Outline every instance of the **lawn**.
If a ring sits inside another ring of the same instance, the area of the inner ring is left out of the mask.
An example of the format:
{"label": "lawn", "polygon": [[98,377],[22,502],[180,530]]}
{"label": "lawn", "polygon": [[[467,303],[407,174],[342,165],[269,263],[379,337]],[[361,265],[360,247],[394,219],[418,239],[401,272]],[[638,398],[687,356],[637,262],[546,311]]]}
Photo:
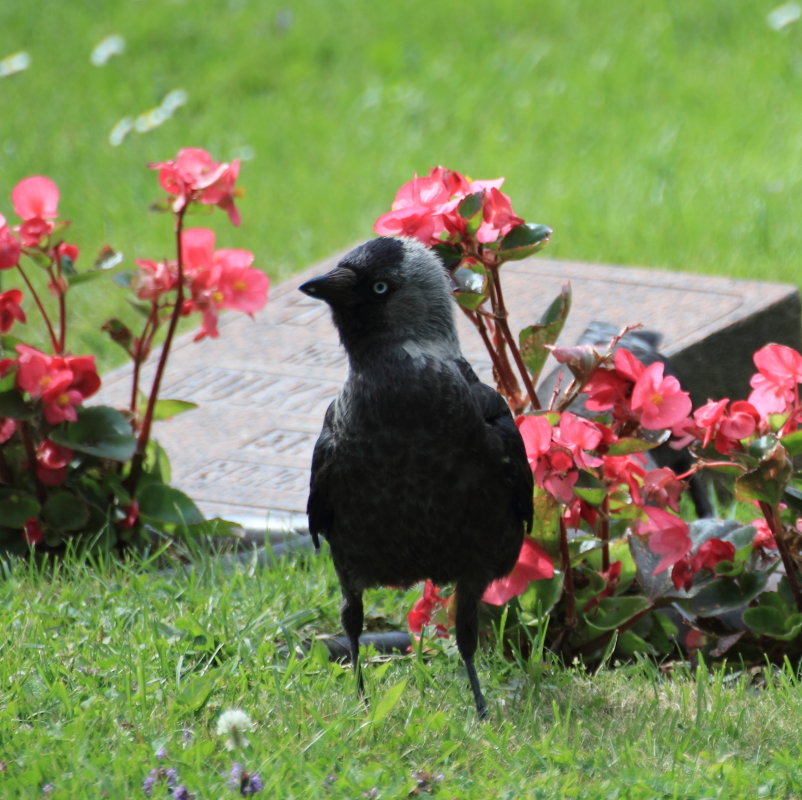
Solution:
{"label": "lawn", "polygon": [[[301,0],[283,5],[232,0],[89,0],[79,3],[33,0],[0,4],[0,60],[25,51],[31,65],[0,80],[0,212],[14,220],[8,192],[24,175],[47,174],[61,186],[61,215],[74,221],[69,238],[81,247],[80,269],[107,243],[132,259],[171,256],[171,220],[146,210],[161,195],[149,162],[165,160],[187,145],[208,148],[218,159],[242,158],[242,228],[232,229],[221,214],[192,221],[216,229],[219,247],[247,247],[274,281],[367,236],[401,182],[440,163],[481,178],[507,176],[506,188],[523,218],[555,228],[549,257],[660,267],[696,273],[800,283],[798,206],[802,197],[802,20],[775,30],[766,19],[778,0],[588,0],[376,3],[369,0]],[[261,776],[264,797],[619,798],[802,798],[800,687],[793,670],[662,667],[642,661],[589,674],[579,665],[559,665],[537,649],[527,658],[486,648],[479,667],[491,707],[489,723],[478,724],[453,644],[431,642],[431,654],[371,663],[366,676],[373,703],[369,711],[356,702],[349,670],[329,662],[315,634],[338,631],[338,587],[328,558],[305,556],[265,569],[247,565],[231,570],[200,554],[193,569],[163,573],[157,559],[88,562],[72,556],[50,569],[15,561],[0,568],[3,614],[0,666],[0,796],[5,797],[143,797],[141,785],[152,769],[173,769],[196,799],[237,795],[226,784],[234,760]],[[94,352],[106,370],[122,355],[97,330],[108,316],[131,318],[124,289],[90,282],[71,291],[73,352]],[[373,627],[402,626],[414,593],[372,592],[367,610]],[[162,125],[109,142],[120,122],[158,107],[176,89],[188,98]],[[221,711],[242,707],[255,721],[248,746],[231,753],[214,730]],[[98,67],[89,60],[94,47],[113,33],[124,38],[124,51]],[[17,284],[11,271],[0,274],[2,290]],[[168,797],[163,781],[151,796]]]}
{"label": "lawn", "polygon": [[[731,0],[564,0],[540,3],[505,0],[470,5],[452,0],[395,4],[355,0],[303,0],[286,6],[231,0],[142,0],[72,3],[35,0],[28,4],[4,3],[0,9],[0,58],[24,50],[31,66],[0,80],[0,212],[13,216],[7,194],[18,179],[35,172],[49,175],[62,187],[62,215],[74,220],[71,238],[82,247],[84,268],[107,242],[132,258],[170,256],[170,223],[145,211],[160,192],[146,163],[169,158],[183,146],[204,146],[220,159],[242,158],[243,225],[237,232],[215,217],[198,221],[219,229],[218,245],[251,248],[259,265],[277,280],[371,233],[372,221],[388,206],[399,183],[439,162],[477,177],[505,176],[517,211],[529,221],[549,223],[556,231],[548,256],[795,282],[799,238],[796,208],[802,196],[802,153],[794,131],[802,129],[800,23],[774,30],[766,21],[775,1]],[[106,367],[120,355],[95,332],[105,316],[127,311],[122,289],[92,288],[72,297],[77,322],[72,348],[98,350]],[[120,120],[152,109],[178,88],[188,99],[163,125],[110,144],[108,135]],[[100,41],[114,33],[124,38],[124,52],[95,67],[89,55]]]}
{"label": "lawn", "polygon": [[[327,557],[302,556],[291,563],[258,570],[247,564],[230,571],[201,556],[193,570],[162,574],[146,562],[84,564],[70,557],[51,574],[19,563],[7,570],[0,588],[5,638],[0,672],[0,777],[3,798],[144,798],[140,785],[153,769],[177,769],[178,779],[197,800],[239,796],[226,785],[234,761],[262,778],[264,797],[299,798],[548,798],[776,798],[800,796],[802,692],[791,671],[685,670],[666,676],[647,662],[589,674],[580,668],[560,668],[536,651],[530,659],[507,658],[493,649],[485,651],[479,666],[491,706],[489,722],[477,722],[465,676],[451,645],[442,645],[428,658],[413,656],[368,665],[365,678],[374,703],[368,711],[356,699],[350,670],[328,661],[319,643],[305,656],[301,643],[338,628],[336,579]],[[384,590],[369,593],[367,610],[371,626],[402,619],[412,595]],[[254,722],[247,746],[231,752],[215,729],[221,711],[242,708]],[[155,785],[152,798],[169,797],[164,781]]]}

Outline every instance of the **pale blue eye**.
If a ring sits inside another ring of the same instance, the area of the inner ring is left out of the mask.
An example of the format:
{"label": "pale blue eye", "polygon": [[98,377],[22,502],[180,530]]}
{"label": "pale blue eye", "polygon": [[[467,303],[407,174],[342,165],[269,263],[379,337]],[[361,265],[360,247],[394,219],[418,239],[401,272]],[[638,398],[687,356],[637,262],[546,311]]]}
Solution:
{"label": "pale blue eye", "polygon": [[383,281],[378,281],[373,284],[373,292],[379,295],[385,294],[389,288],[389,284]]}

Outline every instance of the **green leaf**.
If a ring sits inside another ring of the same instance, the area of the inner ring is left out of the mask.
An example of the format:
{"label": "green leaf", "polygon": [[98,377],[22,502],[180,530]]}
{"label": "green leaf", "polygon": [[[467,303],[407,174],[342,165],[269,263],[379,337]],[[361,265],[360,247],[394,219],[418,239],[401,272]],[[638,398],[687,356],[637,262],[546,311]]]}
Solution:
{"label": "green leaf", "polygon": [[799,489],[788,485],[783,492],[783,501],[797,513],[797,514],[802,513],[802,491]]}
{"label": "green leaf", "polygon": [[523,259],[530,256],[542,249],[548,244],[553,231],[548,226],[540,224],[522,223],[509,231],[503,238],[499,247],[499,256],[503,261]]}
{"label": "green leaf", "polygon": [[736,579],[722,577],[716,578],[706,585],[692,598],[686,601],[681,601],[682,606],[695,615],[705,617],[717,616],[746,606],[765,588],[769,576],[762,572],[749,572]]}
{"label": "green leaf", "polygon": [[802,454],[802,429],[799,429],[781,438],[780,441],[784,448],[785,448],[789,455],[793,456]]}
{"label": "green leaf", "polygon": [[583,470],[579,470],[578,480],[574,486],[574,493],[583,500],[593,506],[600,506],[606,497],[606,488],[603,482],[591,474]]}
{"label": "green leaf", "polygon": [[396,706],[402,697],[407,685],[407,679],[404,678],[387,689],[372,709],[371,718],[372,723],[380,722],[388,716]]}
{"label": "green leaf", "polygon": [[554,345],[564,325],[571,307],[571,291],[570,286],[566,284],[562,289],[560,295],[554,299],[541,318],[539,323],[521,330],[519,334],[519,344],[521,356],[534,381],[536,383],[549,354],[546,345]]}
{"label": "green leaf", "polygon": [[458,246],[447,242],[443,242],[434,245],[430,248],[441,260],[446,269],[451,271],[459,265],[463,258],[463,250]]}
{"label": "green leaf", "polygon": [[51,431],[50,438],[56,443],[82,453],[116,461],[125,462],[131,459],[135,451],[136,443],[129,423],[119,411],[105,406],[80,407],[77,411],[77,421],[65,424]]}
{"label": "green leaf", "polygon": [[148,521],[163,524],[182,524],[191,525],[203,522],[204,518],[192,500],[185,494],[176,488],[160,483],[153,482],[144,486],[138,494],[137,499],[139,503],[141,517]]}
{"label": "green leaf", "polygon": [[479,191],[465,197],[458,205],[457,210],[460,216],[467,221],[474,219],[482,210],[484,198],[484,191]]}
{"label": "green leaf", "polygon": [[765,436],[751,444],[749,450],[749,454],[760,459],[758,465],[753,469],[737,478],[735,482],[735,497],[740,501],[757,501],[776,505],[782,500],[785,489],[792,476],[792,466],[786,450],[781,443],[771,436]]}
{"label": "green leaf", "polygon": [[771,605],[762,604],[756,607],[746,609],[742,614],[743,621],[749,628],[759,634],[786,641],[796,638],[802,630],[802,613],[788,613],[788,609],[781,610]]}
{"label": "green leaf", "polygon": [[100,328],[108,334],[113,341],[123,347],[126,351],[130,348],[133,338],[133,334],[126,324],[116,318],[109,318]]}
{"label": "green leaf", "polygon": [[14,528],[21,528],[28,519],[38,517],[41,506],[33,495],[17,489],[9,488],[0,488],[0,513],[4,525]]}
{"label": "green leaf", "polygon": [[608,448],[608,455],[614,456],[645,452],[654,448],[662,444],[670,438],[671,432],[666,430],[656,441],[651,441],[630,437],[626,437],[619,439]]}
{"label": "green leaf", "polygon": [[20,391],[16,389],[12,389],[6,391],[0,392],[0,418],[4,417],[15,419],[29,419],[33,417],[36,412],[32,405],[25,402]]}
{"label": "green leaf", "polygon": [[652,603],[648,598],[640,596],[626,596],[618,597],[614,596],[602,598],[596,608],[586,616],[587,623],[594,628],[605,631],[618,628],[639,614],[651,607]]}
{"label": "green leaf", "polygon": [[525,611],[539,615],[536,621],[539,624],[560,600],[562,594],[564,578],[564,572],[555,569],[554,576],[549,579],[544,579],[530,582],[523,594],[518,597],[520,607]]}
{"label": "green leaf", "polygon": [[166,399],[158,399],[155,405],[153,419],[156,421],[168,420],[184,412],[198,408],[198,404],[192,402],[175,399]]}
{"label": "green leaf", "polygon": [[465,263],[455,269],[452,273],[452,278],[457,288],[456,300],[461,305],[470,310],[476,310],[487,298],[487,288],[488,284],[486,271],[482,265],[477,263]]}
{"label": "green leaf", "polygon": [[85,526],[89,518],[89,510],[85,501],[71,492],[64,490],[51,495],[46,501],[42,510],[43,519],[51,526],[59,530],[70,531],[79,530]]}
{"label": "green leaf", "polygon": [[104,245],[99,252],[93,263],[93,270],[104,271],[109,270],[114,268],[123,262],[124,258],[123,254],[115,250],[108,245]]}

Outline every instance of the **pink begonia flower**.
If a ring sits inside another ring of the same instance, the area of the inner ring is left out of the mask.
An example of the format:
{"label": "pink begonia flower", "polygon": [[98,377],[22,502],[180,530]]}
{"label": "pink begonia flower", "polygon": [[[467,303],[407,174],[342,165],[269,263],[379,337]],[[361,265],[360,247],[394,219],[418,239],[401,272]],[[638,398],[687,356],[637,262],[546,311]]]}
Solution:
{"label": "pink begonia flower", "polygon": [[268,276],[252,266],[254,255],[248,251],[237,249],[214,250],[215,235],[210,229],[188,229],[182,236],[182,256],[189,279],[190,297],[185,304],[184,313],[199,311],[202,315],[201,329],[195,337],[196,342],[207,336],[215,338],[219,335],[217,324],[220,309],[240,310],[251,315],[266,305],[269,283]]}
{"label": "pink begonia flower", "polygon": [[97,373],[93,356],[67,357],[50,356],[25,345],[17,345],[16,349],[19,355],[16,382],[18,388],[28,393],[32,399],[42,400],[45,419],[49,424],[57,424],[63,421],[75,421],[77,417],[76,407],[80,405],[85,398],[95,393],[100,388],[100,379]]}
{"label": "pink begonia flower", "polygon": [[523,439],[529,463],[537,483],[559,501],[563,503],[569,503],[573,496],[573,486],[579,478],[571,453],[566,447],[556,444],[553,440],[554,431],[546,416],[539,415],[517,417],[516,423]]}
{"label": "pink begonia flower", "polygon": [[539,457],[550,449],[552,441],[552,427],[547,417],[542,415],[533,415],[529,416],[519,416],[515,421],[524,443],[530,467],[534,473]]}
{"label": "pink begonia flower", "polygon": [[[425,625],[430,625],[437,612],[444,612],[448,602],[448,598],[441,597],[439,590],[428,578],[424,583],[422,596],[417,600],[408,614],[408,627],[413,634],[420,634]],[[448,636],[448,629],[439,620],[435,625],[436,636],[443,637]],[[445,612],[437,615],[442,618],[446,617]]]}
{"label": "pink begonia flower", "polygon": [[688,526],[684,521],[675,515],[661,508],[647,506],[643,508],[647,521],[637,521],[634,526],[636,534],[642,536],[648,535],[648,546],[652,552],[662,556],[652,573],[657,574],[666,570],[682,558],[691,550],[692,544],[688,531]]}
{"label": "pink begonia flower", "polygon": [[101,380],[98,374],[94,356],[67,356],[54,358],[56,363],[65,367],[71,371],[74,376],[70,387],[80,392],[83,398],[88,398],[97,392],[101,385]]}
{"label": "pink begonia flower", "polygon": [[647,473],[643,465],[646,460],[644,454],[639,453],[616,456],[607,455],[604,459],[603,472],[605,480],[612,486],[624,484],[628,487],[634,501],[638,503],[641,481]]}
{"label": "pink begonia flower", "polygon": [[21,291],[16,289],[12,289],[5,292],[0,292],[0,333],[4,333],[8,332],[16,321],[25,322],[26,318],[25,314],[21,306],[23,295]]}
{"label": "pink begonia flower", "polygon": [[765,517],[760,517],[749,523],[756,528],[756,533],[753,542],[754,547],[759,547],[767,549],[777,549],[776,541]]}
{"label": "pink begonia flower", "polygon": [[25,521],[23,528],[23,539],[27,544],[35,546],[44,540],[44,533],[40,524],[36,518],[30,518]]}
{"label": "pink begonia flower", "polygon": [[768,344],[756,352],[752,358],[758,371],[749,381],[753,389],[747,400],[764,416],[773,413],[786,411],[791,403],[796,402],[798,385],[802,380],[802,355],[787,346],[776,344]]}
{"label": "pink begonia flower", "polygon": [[235,249],[225,249],[215,252],[215,258],[220,267],[218,286],[223,296],[221,307],[227,309],[238,310],[250,315],[264,307],[267,301],[269,282],[268,276],[260,270],[251,267],[254,257],[250,251]]}
{"label": "pink begonia flower", "polygon": [[638,506],[650,503],[663,508],[668,507],[679,513],[680,496],[685,488],[684,483],[678,479],[674,471],[668,466],[647,471],[643,477],[643,484],[633,494],[633,499]]}
{"label": "pink begonia flower", "polygon": [[181,251],[184,269],[187,274],[191,275],[212,267],[214,259],[215,232],[210,229],[202,228],[191,228],[183,231],[181,241]]}
{"label": "pink begonia flower", "polygon": [[602,465],[604,460],[585,451],[597,449],[602,440],[602,433],[594,422],[567,411],[561,414],[559,424],[554,433],[555,442],[564,445],[571,454],[577,467],[587,470]]}
{"label": "pink begonia flower", "polygon": [[59,190],[56,184],[50,179],[44,176],[31,176],[20,181],[11,192],[11,198],[15,213],[24,221],[35,219],[47,220],[56,218],[58,214]]}
{"label": "pink begonia flower", "polygon": [[186,148],[179,151],[176,159],[150,164],[150,169],[159,169],[159,182],[163,189],[176,197],[172,208],[176,213],[190,202],[196,201],[208,205],[216,205],[226,211],[232,224],[236,226],[240,224],[240,216],[234,202],[234,185],[239,173],[239,161],[235,160],[230,163],[214,162],[208,152],[199,148]]}
{"label": "pink begonia flower", "polygon": [[16,267],[19,262],[22,246],[19,240],[5,223],[4,217],[0,214],[0,270]]}
{"label": "pink begonia flower", "polygon": [[636,381],[632,392],[631,405],[633,410],[641,412],[640,421],[642,427],[648,430],[656,430],[670,428],[688,416],[692,408],[689,393],[682,390],[678,380],[672,376],[664,376],[664,366],[662,362],[655,362],[644,369]]}
{"label": "pink begonia flower", "polygon": [[413,237],[430,247],[445,238],[461,238],[467,235],[466,221],[459,212],[460,203],[471,195],[480,195],[482,219],[474,235],[478,243],[493,243],[524,221],[512,211],[510,198],[499,190],[505,179],[470,181],[459,173],[439,166],[431,169],[427,176],[414,178],[402,185],[396,194],[390,211],[380,216],[374,224],[374,231],[380,235]]}
{"label": "pink begonia flower", "polygon": [[675,588],[684,588],[687,592],[691,588],[694,576],[701,570],[706,569],[713,572],[716,565],[722,561],[732,561],[735,555],[735,547],[731,542],[727,542],[717,538],[712,538],[701,544],[696,554],[692,556],[688,555],[677,561],[672,567],[671,578]]}
{"label": "pink begonia flower", "polygon": [[525,536],[522,545],[517,561],[509,575],[493,581],[487,588],[482,597],[482,601],[497,606],[503,605],[513,597],[520,595],[525,591],[531,581],[553,578],[554,572],[554,566],[551,558],[535,541],[531,536]]}
{"label": "pink begonia flower", "polygon": [[503,237],[513,228],[523,223],[523,219],[513,213],[510,198],[496,187],[485,190],[483,206],[483,220],[476,234],[477,241],[484,243],[492,243]]}
{"label": "pink begonia flower", "polygon": [[48,221],[41,218],[33,218],[23,222],[17,229],[22,245],[26,247],[37,247],[43,239],[50,235],[53,229],[53,224]]}
{"label": "pink begonia flower", "polygon": [[36,470],[38,479],[46,485],[55,486],[62,484],[67,478],[67,467],[74,454],[72,450],[58,445],[49,440],[44,440],[37,449],[36,454],[37,463]]}
{"label": "pink begonia flower", "polygon": [[400,236],[414,238],[427,246],[434,244],[437,240],[438,225],[437,216],[432,213],[431,209],[420,206],[414,206],[388,212],[377,219],[374,225],[374,231],[378,234],[384,236]]}
{"label": "pink begonia flower", "polygon": [[613,368],[598,367],[583,388],[583,392],[588,394],[587,408],[591,411],[601,411],[614,410],[617,416],[631,416],[629,405],[634,385],[646,369],[640,360],[632,353],[624,348],[620,348],[615,351],[613,358]]}
{"label": "pink begonia flower", "polygon": [[177,269],[175,265],[164,261],[156,262],[149,260],[137,259],[135,263],[139,270],[133,277],[130,284],[137,297],[146,300],[156,300],[165,293],[174,289],[177,281]]}
{"label": "pink begonia flower", "polygon": [[625,348],[618,348],[614,355],[614,363],[616,371],[622,376],[634,383],[641,377],[646,368],[642,362],[630,351]]}
{"label": "pink begonia flower", "polygon": [[10,440],[16,431],[17,429],[17,424],[15,420],[11,418],[0,418],[0,445],[1,445]]}

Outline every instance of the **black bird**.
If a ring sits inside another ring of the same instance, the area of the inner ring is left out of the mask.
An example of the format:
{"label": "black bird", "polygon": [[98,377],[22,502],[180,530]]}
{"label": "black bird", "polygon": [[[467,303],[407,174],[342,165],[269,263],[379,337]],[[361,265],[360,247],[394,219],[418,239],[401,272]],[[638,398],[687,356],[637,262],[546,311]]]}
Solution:
{"label": "black bird", "polygon": [[364,692],[358,660],[359,637],[363,626],[362,590],[379,585],[408,586],[427,578],[437,584],[456,583],[456,636],[480,717],[487,712],[473,660],[478,641],[478,603],[488,583],[511,572],[533,517],[533,479],[523,444],[505,400],[493,389],[481,383],[459,350],[448,275],[437,255],[413,239],[378,238],[353,249],[331,272],[303,283],[299,290],[327,302],[349,360],[349,375],[338,397],[329,405],[313,457],[308,505],[309,529],[317,547],[319,534],[327,538],[343,594],[342,617],[360,693]]}

